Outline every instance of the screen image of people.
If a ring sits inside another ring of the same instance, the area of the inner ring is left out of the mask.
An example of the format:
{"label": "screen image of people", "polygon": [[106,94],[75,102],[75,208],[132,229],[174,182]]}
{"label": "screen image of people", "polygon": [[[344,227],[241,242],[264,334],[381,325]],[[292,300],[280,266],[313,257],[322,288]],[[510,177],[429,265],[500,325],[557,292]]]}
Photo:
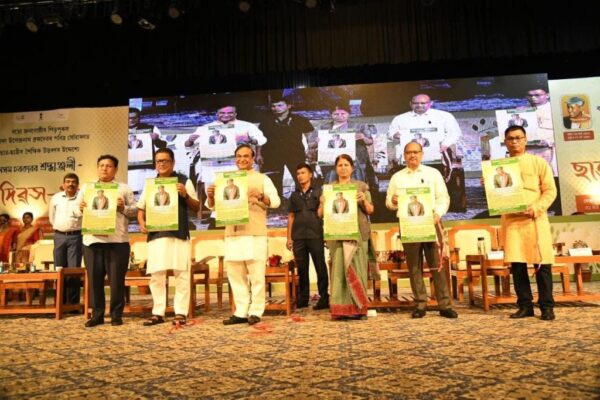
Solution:
{"label": "screen image of people", "polygon": [[[318,160],[319,132],[330,131],[322,146],[331,149],[348,147],[348,133],[355,133],[356,165],[353,178],[366,181],[373,196],[375,211],[370,217],[372,222],[391,222],[383,197],[392,175],[406,167],[403,150],[406,143],[419,143],[423,152],[422,163],[438,170],[443,176],[450,198],[448,220],[486,218],[485,191],[478,183],[481,176],[481,160],[505,157],[507,150],[498,131],[496,111],[511,110],[501,124],[529,127],[528,152],[542,156],[555,167],[554,140],[546,74],[517,75],[513,84],[510,77],[473,78],[302,88],[181,97],[156,101],[151,98],[131,99],[130,124],[153,135],[152,147],[168,146],[166,136],[176,136],[183,150],[190,153],[187,167],[182,164],[186,159],[177,153],[178,165],[175,169],[186,174],[194,182],[200,196],[204,195],[207,186],[212,183],[216,172],[225,172],[235,169],[234,156],[211,158],[202,157],[202,149],[236,139],[236,145],[249,144],[255,153],[254,170],[266,174],[272,181],[282,200],[280,208],[267,210],[268,227],[285,227],[287,222],[287,206],[291,195],[297,187],[296,166],[304,162],[313,168],[313,183],[317,188],[336,179],[334,167]],[[198,215],[191,215],[191,225],[199,229],[213,229],[214,213],[203,205]],[[579,115],[576,111],[584,97],[571,94],[573,114],[567,121],[585,126],[585,114]],[[550,209],[551,213],[560,213],[560,202],[556,201]],[[141,180],[140,173],[133,174],[134,165],[130,177]],[[171,111],[176,102],[178,113]],[[537,117],[537,128],[531,125]]]}

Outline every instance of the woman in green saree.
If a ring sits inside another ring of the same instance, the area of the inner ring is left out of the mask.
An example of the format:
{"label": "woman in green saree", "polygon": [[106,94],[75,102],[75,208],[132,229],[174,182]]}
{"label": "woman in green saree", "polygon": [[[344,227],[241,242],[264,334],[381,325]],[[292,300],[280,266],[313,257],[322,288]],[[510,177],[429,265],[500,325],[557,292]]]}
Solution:
{"label": "woman in green saree", "polygon": [[[335,159],[335,170],[339,179],[331,184],[355,184],[357,188],[357,208],[359,232],[359,240],[328,240],[331,262],[331,279],[332,285],[330,303],[330,310],[332,319],[366,319],[368,299],[367,295],[368,263],[370,228],[370,223],[368,217],[374,210],[367,184],[361,181],[353,180],[351,176],[353,171],[354,163],[350,155],[342,154]],[[323,216],[324,197],[322,195],[318,213],[319,217]]]}

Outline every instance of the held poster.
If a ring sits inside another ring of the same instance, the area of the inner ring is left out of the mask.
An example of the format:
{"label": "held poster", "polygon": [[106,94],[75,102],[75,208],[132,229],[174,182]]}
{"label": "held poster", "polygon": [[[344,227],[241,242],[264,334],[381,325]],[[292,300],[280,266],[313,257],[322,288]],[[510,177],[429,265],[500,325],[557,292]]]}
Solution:
{"label": "held poster", "polygon": [[436,233],[433,216],[431,189],[428,187],[418,187],[414,188],[402,188],[398,190],[399,224],[400,224],[401,240],[404,243],[427,242],[432,242],[436,241]]}
{"label": "held poster", "polygon": [[179,229],[178,222],[178,206],[179,198],[177,190],[177,177],[171,177],[169,178],[151,178],[146,180],[144,191],[145,195],[146,213],[146,221],[148,231],[173,231]]}
{"label": "held poster", "polygon": [[118,190],[118,183],[101,183],[98,182],[86,184],[84,190],[84,201],[87,206],[83,209],[82,232],[86,234],[106,235],[115,233]]}
{"label": "held poster", "polygon": [[359,240],[357,208],[357,188],[355,184],[341,184],[339,185],[323,185],[323,194],[325,198],[324,206],[324,238],[327,240]]}
{"label": "held poster", "polygon": [[215,176],[215,198],[216,226],[239,225],[247,224],[249,220],[248,191],[248,180],[246,171],[233,171],[231,172],[218,172]]}
{"label": "held poster", "polygon": [[352,157],[352,159],[356,159],[356,134],[354,130],[347,130],[343,131],[339,130],[318,130],[318,165],[333,165],[337,156],[341,154],[346,154]]}
{"label": "held poster", "polygon": [[492,160],[482,162],[482,172],[483,176],[487,202],[490,216],[494,216],[503,214],[521,212],[525,211],[527,207],[525,201],[518,158],[511,157],[502,159]]}

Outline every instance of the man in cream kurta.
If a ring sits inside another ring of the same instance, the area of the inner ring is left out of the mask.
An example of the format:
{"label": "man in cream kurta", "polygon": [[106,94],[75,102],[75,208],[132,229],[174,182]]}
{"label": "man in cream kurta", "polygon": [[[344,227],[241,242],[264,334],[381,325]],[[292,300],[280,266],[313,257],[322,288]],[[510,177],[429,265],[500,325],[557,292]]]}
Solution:
{"label": "man in cream kurta", "polygon": [[[225,232],[225,260],[229,282],[231,286],[235,303],[235,314],[222,322],[226,325],[245,323],[252,325],[259,322],[265,308],[265,271],[267,259],[267,208],[277,208],[280,204],[280,199],[270,178],[254,170],[254,151],[250,145],[245,144],[238,146],[235,152],[235,158],[238,169],[248,171],[248,185],[249,223],[242,225],[227,226]],[[215,203],[215,185],[210,185],[207,189],[207,206],[213,210]]]}
{"label": "man in cream kurta", "polygon": [[554,259],[550,226],[547,211],[556,197],[557,193],[551,166],[542,158],[525,152],[527,140],[525,128],[517,126],[506,128],[505,135],[505,143],[511,157],[518,157],[528,209],[524,212],[502,215],[501,243],[504,247],[505,255],[505,262],[510,262],[519,309],[511,318],[520,318],[534,316],[533,301],[526,264],[533,264],[535,268],[535,275],[538,288],[539,298],[538,302],[542,313],[541,320],[551,320],[555,318],[553,310],[554,302],[552,291],[552,280],[551,269]]}

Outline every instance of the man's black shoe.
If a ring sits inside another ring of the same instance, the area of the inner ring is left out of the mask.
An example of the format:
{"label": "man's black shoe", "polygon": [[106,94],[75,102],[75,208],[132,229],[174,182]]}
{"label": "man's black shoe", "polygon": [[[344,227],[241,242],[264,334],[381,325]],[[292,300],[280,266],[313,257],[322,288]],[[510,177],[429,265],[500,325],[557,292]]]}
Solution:
{"label": "man's black shoe", "polygon": [[542,309],[541,320],[550,321],[555,319],[555,315],[552,308],[548,308],[546,309]]}
{"label": "man's black shoe", "polygon": [[250,315],[247,320],[249,325],[253,325],[256,324],[261,321],[261,318],[257,316],[251,315]]}
{"label": "man's black shoe", "polygon": [[111,325],[114,326],[119,326],[123,325],[123,321],[121,317],[113,317],[115,318],[111,318]]}
{"label": "man's black shoe", "polygon": [[445,309],[439,311],[440,316],[447,318],[452,318],[450,319],[458,318],[458,316],[457,312],[452,309]]}
{"label": "man's black shoe", "polygon": [[533,308],[520,308],[518,311],[510,315],[510,318],[519,318],[532,317],[534,316],[534,312]]}
{"label": "man's black shoe", "polygon": [[299,301],[296,306],[296,308],[300,309],[303,308],[307,308],[309,304],[308,301]]}
{"label": "man's black shoe", "polygon": [[322,298],[315,304],[317,305],[313,306],[313,310],[318,310],[329,309],[329,298]]}
{"label": "man's black shoe", "polygon": [[232,325],[236,324],[247,323],[248,322],[248,318],[243,318],[232,315],[229,319],[223,320],[223,324],[226,325]]}
{"label": "man's black shoe", "polygon": [[426,314],[426,310],[416,309],[411,313],[412,318],[423,318]]}
{"label": "man's black shoe", "polygon": [[94,327],[98,325],[104,324],[104,319],[102,318],[98,318],[92,317],[92,318],[87,321],[86,320],[85,327],[88,328]]}

